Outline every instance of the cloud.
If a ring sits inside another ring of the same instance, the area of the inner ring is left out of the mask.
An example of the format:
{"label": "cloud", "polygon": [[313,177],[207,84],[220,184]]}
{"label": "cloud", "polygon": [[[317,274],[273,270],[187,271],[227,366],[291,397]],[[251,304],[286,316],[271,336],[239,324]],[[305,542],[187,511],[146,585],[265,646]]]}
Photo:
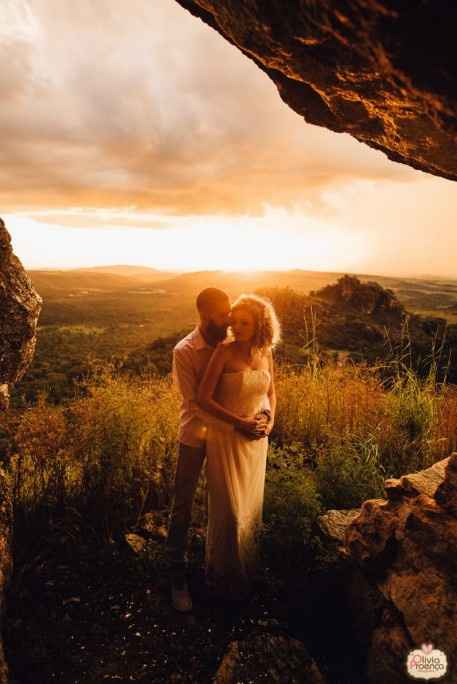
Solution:
{"label": "cloud", "polygon": [[316,213],[329,210],[321,194],[327,188],[340,188],[358,178],[407,182],[416,177],[411,169],[388,161],[382,154],[360,144],[345,134],[334,134],[307,124],[281,102],[274,85],[257,67],[221,37],[170,0],[96,0],[81,0],[73,4],[33,0],[21,3],[10,0],[3,7],[3,31],[0,35],[0,56],[10,67],[0,75],[0,133],[2,140],[0,175],[0,203],[8,211],[47,207],[60,208],[75,206],[116,207],[134,205],[140,210],[177,214],[261,214],[265,205],[312,207]]}
{"label": "cloud", "polygon": [[49,209],[34,211],[15,212],[13,217],[17,219],[25,218],[49,226],[60,226],[68,228],[103,228],[110,229],[120,227],[128,227],[163,230],[173,226],[173,216],[168,220],[164,219],[163,215],[159,216],[149,212],[140,212],[133,208],[104,209],[92,208],[78,208],[62,209]]}

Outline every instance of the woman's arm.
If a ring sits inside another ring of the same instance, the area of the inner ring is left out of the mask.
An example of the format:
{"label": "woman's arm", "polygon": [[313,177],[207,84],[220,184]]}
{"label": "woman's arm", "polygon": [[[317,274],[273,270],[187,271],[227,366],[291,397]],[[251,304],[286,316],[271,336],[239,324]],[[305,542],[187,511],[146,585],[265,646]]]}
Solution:
{"label": "woman's arm", "polygon": [[216,348],[210,360],[203,378],[199,386],[197,393],[197,402],[200,407],[208,413],[234,425],[236,428],[246,430],[254,430],[257,425],[257,419],[244,418],[235,414],[228,410],[213,399],[213,395],[226,363],[229,357],[229,352],[226,345],[219,344]]}
{"label": "woman's arm", "polygon": [[267,395],[269,399],[271,415],[265,429],[265,432],[268,436],[272,430],[274,424],[276,408],[277,401],[276,394],[274,376],[274,362],[271,350],[268,353],[269,368],[271,380]]}

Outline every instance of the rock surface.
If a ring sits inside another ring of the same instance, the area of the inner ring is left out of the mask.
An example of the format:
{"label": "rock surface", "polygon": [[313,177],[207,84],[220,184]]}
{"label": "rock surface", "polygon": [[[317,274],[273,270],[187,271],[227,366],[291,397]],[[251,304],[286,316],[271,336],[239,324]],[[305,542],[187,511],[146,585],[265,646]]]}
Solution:
{"label": "rock surface", "polygon": [[[9,388],[23,377],[32,359],[36,342],[36,327],[43,300],[35,290],[19,259],[13,254],[10,236],[3,222],[0,218],[0,413],[9,407]],[[0,467],[0,684],[5,684],[8,679],[1,638],[4,607],[4,590],[10,576],[12,568],[11,541],[12,525],[11,483],[7,474]]]}
{"label": "rock surface", "polygon": [[374,317],[388,313],[393,313],[395,318],[402,319],[405,314],[405,310],[393,291],[385,288],[376,282],[362,282],[355,276],[346,274],[338,279],[336,283],[324,287],[317,291],[310,294],[339,307]]}
{"label": "rock surface", "polygon": [[[392,678],[394,672],[403,673],[408,650],[430,642],[449,655],[455,653],[457,648],[457,586],[455,580],[457,569],[457,453],[421,473],[401,478],[398,486],[390,490],[394,494],[389,500],[377,499],[364,502],[360,515],[347,527],[345,540],[347,552],[386,599],[387,605],[372,635],[368,659],[369,682],[402,681]],[[454,671],[449,673],[449,681],[457,681],[457,671],[451,661]],[[444,467],[444,480],[438,482]]]}
{"label": "rock surface", "polygon": [[265,2],[221,0],[178,0],[179,4],[206,22],[257,64],[275,83],[282,99],[308,122],[339,132],[347,132],[360,141],[384,152],[390,159],[453,180],[457,179],[457,90],[455,81],[457,5],[450,2],[387,0],[345,0],[341,2],[306,0],[271,0]]}
{"label": "rock surface", "polygon": [[443,482],[446,472],[446,468],[449,462],[449,458],[446,458],[419,472],[405,475],[398,479],[393,478],[385,481],[384,485],[389,500],[395,500],[405,496],[415,496],[419,494],[426,494],[431,497],[434,496],[437,489]]}
{"label": "rock surface", "polygon": [[350,524],[360,513],[361,509],[349,509],[347,510],[327,510],[325,514],[319,516],[318,521],[317,520],[319,527],[326,537],[340,543],[344,543],[346,530]]}
{"label": "rock surface", "polygon": [[9,388],[20,380],[27,370],[32,360],[36,343],[36,331],[38,319],[42,305],[42,299],[33,286],[19,259],[13,254],[10,236],[2,219],[0,219],[0,410],[9,407]]}
{"label": "rock surface", "polygon": [[326,684],[324,678],[300,641],[285,636],[263,633],[250,637],[243,641],[235,641],[231,642],[213,680],[214,684],[237,684],[241,682],[255,682],[262,681],[280,684],[284,682],[306,684]]}

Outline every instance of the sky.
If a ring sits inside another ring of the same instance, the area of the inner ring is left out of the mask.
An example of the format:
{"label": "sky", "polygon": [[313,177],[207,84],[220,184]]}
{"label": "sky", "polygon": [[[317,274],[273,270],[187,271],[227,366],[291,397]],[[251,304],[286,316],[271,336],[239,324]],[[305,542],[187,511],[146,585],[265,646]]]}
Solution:
{"label": "sky", "polygon": [[107,264],[139,264],[168,270],[263,269],[295,268],[400,275],[433,275],[457,278],[457,184],[390,162],[384,155],[345,135],[307,124],[282,102],[273,83],[249,59],[172,0],[79,0],[74,4],[47,0],[2,0],[0,7],[0,58],[9,67],[0,71],[0,213],[11,234],[15,252],[27,269],[80,267]]}

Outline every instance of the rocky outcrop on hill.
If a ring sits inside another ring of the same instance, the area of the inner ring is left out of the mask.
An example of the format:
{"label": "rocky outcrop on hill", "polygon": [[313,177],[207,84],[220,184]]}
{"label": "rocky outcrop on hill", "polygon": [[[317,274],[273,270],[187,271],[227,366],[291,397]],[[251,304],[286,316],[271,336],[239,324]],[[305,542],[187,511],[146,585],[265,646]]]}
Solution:
{"label": "rocky outcrop on hill", "polygon": [[305,295],[288,288],[264,288],[257,291],[271,299],[281,321],[283,334],[283,344],[277,349],[276,356],[288,362],[299,364],[307,359],[311,353],[322,361],[336,354],[339,359],[349,358],[353,361],[382,362],[387,376],[391,362],[392,367],[398,367],[398,362],[408,364],[422,376],[426,375],[434,362],[439,382],[446,376],[449,383],[457,383],[457,360],[453,351],[457,344],[457,325],[449,325],[445,319],[434,317],[427,318],[407,311],[392,290],[383,287],[377,282],[364,282],[352,275],[343,275],[337,282]]}
{"label": "rocky outcrop on hill", "polygon": [[308,122],[350,134],[360,141],[384,152],[390,159],[453,180],[457,179],[457,93],[454,74],[456,59],[454,29],[457,22],[457,6],[450,2],[406,2],[398,0],[347,0],[340,2],[305,0],[271,0],[267,2],[237,2],[226,0],[177,0],[181,5],[210,25],[257,64],[275,83],[282,99]]}
{"label": "rocky outcrop on hill", "polygon": [[[353,582],[348,582],[345,590],[351,594],[349,604],[357,607],[354,617],[355,622],[365,626],[364,640],[367,651],[367,680],[372,684],[405,681],[405,665],[408,652],[430,642],[450,656],[457,650],[457,586],[455,582],[457,565],[457,452],[448,458],[421,472],[385,482],[387,499],[365,500],[357,517],[354,511],[347,517],[344,544],[340,549],[345,558],[354,564]],[[457,681],[457,669],[451,661],[448,681]],[[342,539],[341,524],[332,536],[338,544]],[[320,528],[331,532],[326,519]],[[366,624],[372,624],[367,635]]]}
{"label": "rocky outcrop on hill", "polygon": [[363,283],[356,277],[347,274],[338,279],[336,283],[326,286],[318,291],[313,291],[309,294],[341,308],[379,318],[383,314],[391,314],[390,318],[401,320],[405,314],[404,308],[397,298],[393,290],[382,287],[379,283],[372,281]]}

